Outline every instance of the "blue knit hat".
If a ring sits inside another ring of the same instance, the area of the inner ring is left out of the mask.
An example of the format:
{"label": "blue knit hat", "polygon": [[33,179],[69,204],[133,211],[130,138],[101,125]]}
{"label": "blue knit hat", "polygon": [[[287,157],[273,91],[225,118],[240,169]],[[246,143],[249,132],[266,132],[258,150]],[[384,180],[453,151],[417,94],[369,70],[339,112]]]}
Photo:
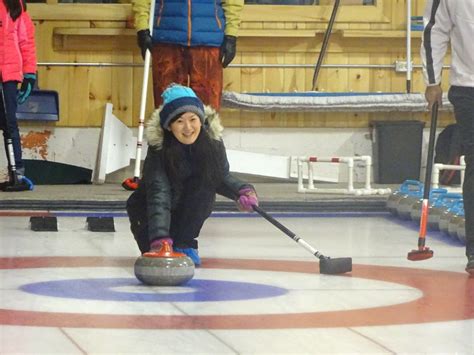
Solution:
{"label": "blue knit hat", "polygon": [[172,120],[186,112],[191,112],[196,114],[200,119],[202,124],[204,124],[205,116],[203,103],[196,95],[193,90],[187,87],[176,84],[172,84],[162,93],[163,102],[163,106],[160,112],[160,124],[164,129],[168,129]]}

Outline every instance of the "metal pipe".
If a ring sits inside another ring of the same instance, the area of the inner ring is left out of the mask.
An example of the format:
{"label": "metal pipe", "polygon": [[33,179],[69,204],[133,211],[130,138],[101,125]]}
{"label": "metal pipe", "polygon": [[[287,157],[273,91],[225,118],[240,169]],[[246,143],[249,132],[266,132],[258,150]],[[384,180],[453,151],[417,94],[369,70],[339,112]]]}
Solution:
{"label": "metal pipe", "polygon": [[411,93],[411,78],[412,74],[411,51],[411,0],[407,0],[407,10],[406,8],[407,14],[407,22],[406,27],[407,31],[406,40],[407,41],[406,48],[407,67],[406,80],[406,89],[407,93]]}
{"label": "metal pipe", "polygon": [[[315,66],[311,64],[231,64],[230,67],[239,68],[306,68],[311,69]],[[321,67],[326,68],[364,68],[371,69],[369,68],[378,69],[395,69],[395,64],[322,64]]]}
{"label": "metal pipe", "polygon": [[[38,66],[49,67],[137,67],[142,68],[144,64],[138,63],[116,63],[94,62],[72,63],[64,62],[38,62]],[[313,64],[250,64],[230,64],[229,67],[236,68],[278,68],[289,69],[294,68],[311,69],[315,68]],[[320,67],[329,68],[345,68],[378,69],[395,69],[395,64],[324,64]],[[412,65],[412,69],[421,69],[423,65]],[[449,69],[450,65],[444,65],[442,69]]]}
{"label": "metal pipe", "polygon": [[38,66],[53,67],[143,67],[143,63],[113,63],[91,62],[38,62],[37,64]]}
{"label": "metal pipe", "polygon": [[[314,65],[310,64],[230,64],[229,67],[238,68],[314,68]],[[395,71],[396,65],[394,64],[322,64],[321,67],[328,68],[345,68],[380,69],[394,69]],[[418,65],[411,65],[412,69],[422,69],[422,65],[420,64]],[[448,69],[451,67],[448,65],[444,65],[442,69]]]}

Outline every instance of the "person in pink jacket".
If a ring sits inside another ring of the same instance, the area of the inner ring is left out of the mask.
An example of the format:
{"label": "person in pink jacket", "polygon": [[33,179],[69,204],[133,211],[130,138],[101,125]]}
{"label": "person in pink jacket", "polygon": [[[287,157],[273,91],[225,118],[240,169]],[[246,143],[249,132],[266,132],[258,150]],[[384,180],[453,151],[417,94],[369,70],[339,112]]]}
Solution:
{"label": "person in pink jacket", "polygon": [[[34,26],[26,10],[26,4],[21,0],[0,0],[0,80],[1,84],[0,117],[0,127],[3,131],[6,152],[9,164],[9,181],[0,184],[0,189],[4,191],[12,191],[33,190],[33,183],[24,176],[24,169],[21,144],[16,114],[18,104],[24,103],[30,95],[36,81],[36,69],[37,65],[34,32]],[[9,153],[12,149],[13,160]],[[21,83],[20,89],[18,90],[19,83]]]}

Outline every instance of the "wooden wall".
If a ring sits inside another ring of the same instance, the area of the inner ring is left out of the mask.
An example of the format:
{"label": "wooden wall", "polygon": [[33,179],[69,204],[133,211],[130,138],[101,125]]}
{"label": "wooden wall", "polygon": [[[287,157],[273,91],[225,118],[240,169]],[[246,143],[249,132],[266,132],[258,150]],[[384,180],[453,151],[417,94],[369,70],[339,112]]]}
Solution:
{"label": "wooden wall", "polygon": [[[97,66],[39,66],[39,84],[42,89],[58,90],[60,97],[60,121],[55,125],[70,127],[101,127],[105,102],[113,102],[116,116],[129,126],[137,126],[143,71],[143,62],[136,45],[135,32],[126,20],[131,16],[130,4],[55,4],[53,0],[46,4],[29,4],[29,11],[35,21],[39,63],[123,63],[128,65],[115,67]],[[238,42],[238,53],[233,63],[246,64],[315,64],[333,6],[293,6],[247,5],[244,10],[243,21]],[[376,6],[341,6],[333,31],[324,64],[392,64],[397,60],[406,60],[405,22],[406,0],[378,0]],[[427,119],[427,114],[355,113],[310,113],[254,112],[224,109],[222,115],[226,127],[341,127],[346,128],[367,127],[371,119]],[[227,68],[225,72],[225,90],[241,92],[283,92],[311,90],[313,68]],[[393,69],[341,68],[322,68],[319,76],[317,90],[331,92],[364,91],[405,92],[406,73],[396,73]],[[414,64],[419,64],[420,32],[412,32],[412,53]],[[413,92],[425,90],[420,69],[415,69],[412,80]],[[422,15],[425,0],[412,0],[412,15]],[[452,121],[451,115],[442,114],[441,125]],[[148,114],[154,109],[150,93],[147,108]],[[446,72],[443,87],[447,89],[447,77]]]}

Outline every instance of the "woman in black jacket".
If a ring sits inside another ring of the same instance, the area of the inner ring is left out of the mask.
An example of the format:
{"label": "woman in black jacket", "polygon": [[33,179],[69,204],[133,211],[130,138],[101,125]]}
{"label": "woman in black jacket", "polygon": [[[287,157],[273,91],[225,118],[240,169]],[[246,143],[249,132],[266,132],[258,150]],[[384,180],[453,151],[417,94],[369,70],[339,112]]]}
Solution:
{"label": "woman in black jacket", "polygon": [[243,182],[231,175],[224,145],[222,141],[222,126],[216,112],[208,107],[204,107],[201,101],[190,88],[174,84],[167,88],[162,95],[164,103],[152,116],[146,131],[149,148],[143,169],[143,175],[138,188],[127,200],[127,211],[130,219],[132,232],[141,252],[158,251],[166,244],[173,246],[174,251],[186,254],[193,260],[196,266],[200,265],[197,239],[204,222],[212,213],[216,192],[236,201],[241,210],[252,211],[252,206],[258,204],[256,192],[252,185]]}

